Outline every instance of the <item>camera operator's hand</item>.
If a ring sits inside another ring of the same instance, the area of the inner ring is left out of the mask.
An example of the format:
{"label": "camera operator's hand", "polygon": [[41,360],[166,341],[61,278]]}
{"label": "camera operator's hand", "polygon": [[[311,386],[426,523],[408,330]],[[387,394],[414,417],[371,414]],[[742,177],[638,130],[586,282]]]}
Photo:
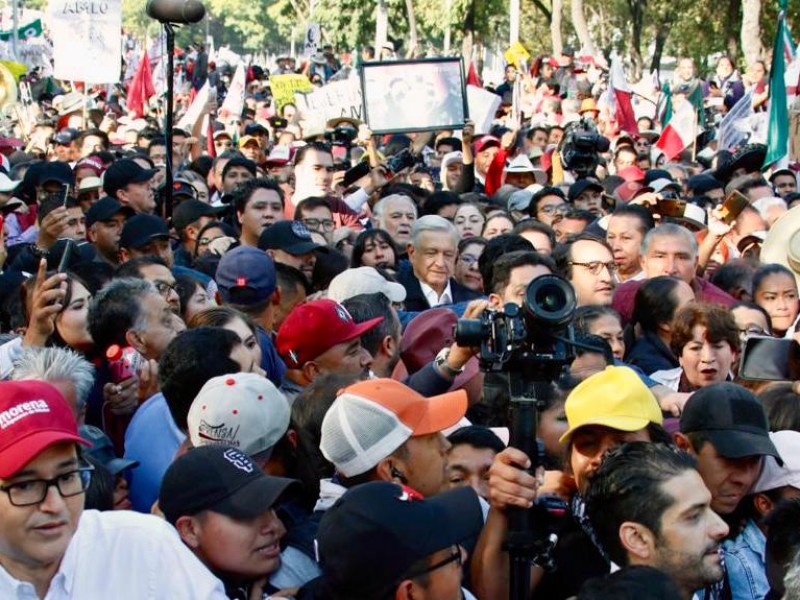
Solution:
{"label": "camera operator's hand", "polygon": [[43,346],[55,330],[55,320],[57,316],[63,309],[63,301],[66,294],[66,275],[62,273],[57,273],[49,277],[46,276],[47,260],[41,259],[39,265],[34,286],[31,293],[32,299],[30,303],[30,318],[22,344],[29,347],[36,347]]}
{"label": "camera operator's hand", "polygon": [[[457,343],[453,343],[450,350],[447,361],[449,366],[454,370],[458,370],[464,367],[468,360],[479,353],[480,347],[467,347],[459,346]],[[467,305],[462,316],[463,319],[480,319],[481,314],[488,308],[489,304],[487,300],[473,300]]]}
{"label": "camera operator's hand", "polygon": [[508,447],[496,456],[489,471],[489,500],[492,507],[502,511],[510,507],[531,508],[536,498],[538,489],[544,478],[544,473],[542,469],[540,477],[535,477],[523,470],[531,467],[531,461],[526,454],[520,450],[512,447]]}

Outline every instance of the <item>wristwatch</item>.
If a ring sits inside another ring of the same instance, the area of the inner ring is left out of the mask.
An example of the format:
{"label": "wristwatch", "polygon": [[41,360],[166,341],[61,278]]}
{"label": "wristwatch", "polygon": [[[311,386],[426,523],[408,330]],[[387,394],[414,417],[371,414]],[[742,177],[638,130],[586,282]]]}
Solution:
{"label": "wristwatch", "polygon": [[451,347],[446,347],[441,350],[434,359],[435,366],[442,372],[449,377],[454,378],[464,371],[464,367],[455,369],[448,364],[447,360],[451,351]]}

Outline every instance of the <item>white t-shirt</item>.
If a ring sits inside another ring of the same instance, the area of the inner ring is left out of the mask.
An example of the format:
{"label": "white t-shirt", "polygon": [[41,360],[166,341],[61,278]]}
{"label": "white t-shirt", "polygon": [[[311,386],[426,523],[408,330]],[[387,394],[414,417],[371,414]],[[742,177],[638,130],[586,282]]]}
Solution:
{"label": "white t-shirt", "polygon": [[[127,598],[139,600],[227,600],[223,585],[183,544],[174,528],[158,517],[127,511],[107,511],[86,510],[82,515],[77,529],[43,600],[106,600],[112,598]],[[0,566],[0,597],[4,600],[39,599],[32,583],[17,581]]]}

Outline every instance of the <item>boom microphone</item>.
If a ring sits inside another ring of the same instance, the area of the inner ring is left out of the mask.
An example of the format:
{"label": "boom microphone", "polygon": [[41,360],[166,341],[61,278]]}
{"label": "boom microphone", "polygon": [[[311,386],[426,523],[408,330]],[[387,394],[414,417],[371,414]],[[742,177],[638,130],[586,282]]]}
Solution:
{"label": "boom microphone", "polygon": [[150,17],[155,19],[162,23],[187,24],[192,24],[201,21],[205,15],[205,8],[199,0],[149,0],[146,7],[146,12]]}

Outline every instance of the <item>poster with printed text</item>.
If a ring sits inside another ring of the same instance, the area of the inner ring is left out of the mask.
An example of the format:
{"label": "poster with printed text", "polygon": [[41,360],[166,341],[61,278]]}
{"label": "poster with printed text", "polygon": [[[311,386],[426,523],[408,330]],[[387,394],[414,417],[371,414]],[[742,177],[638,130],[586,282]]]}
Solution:
{"label": "poster with printed text", "polygon": [[52,37],[54,50],[54,76],[59,79],[92,83],[116,83],[120,80],[121,60],[121,0],[51,0],[48,8],[49,26]]}

